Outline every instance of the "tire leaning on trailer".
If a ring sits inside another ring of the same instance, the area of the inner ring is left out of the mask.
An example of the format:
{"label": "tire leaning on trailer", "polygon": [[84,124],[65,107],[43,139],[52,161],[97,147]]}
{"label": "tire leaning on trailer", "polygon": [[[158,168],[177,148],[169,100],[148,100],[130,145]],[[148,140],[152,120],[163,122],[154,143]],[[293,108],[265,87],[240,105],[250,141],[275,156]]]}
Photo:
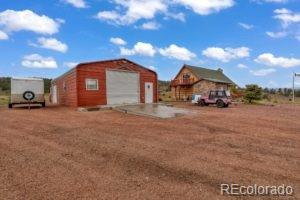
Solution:
{"label": "tire leaning on trailer", "polygon": [[35,97],[35,96],[34,92],[30,91],[25,91],[23,94],[23,98],[28,101],[30,101],[34,99]]}

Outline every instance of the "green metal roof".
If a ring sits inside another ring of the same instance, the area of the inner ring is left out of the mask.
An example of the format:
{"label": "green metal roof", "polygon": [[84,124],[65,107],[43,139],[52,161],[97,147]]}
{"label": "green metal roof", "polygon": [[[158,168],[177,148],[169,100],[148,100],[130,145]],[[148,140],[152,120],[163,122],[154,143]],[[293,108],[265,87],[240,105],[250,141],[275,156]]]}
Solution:
{"label": "green metal roof", "polygon": [[188,65],[184,65],[184,67],[189,68],[192,73],[200,79],[204,79],[209,81],[223,83],[232,84],[236,84],[224,74],[222,70],[215,70],[199,67],[192,66]]}

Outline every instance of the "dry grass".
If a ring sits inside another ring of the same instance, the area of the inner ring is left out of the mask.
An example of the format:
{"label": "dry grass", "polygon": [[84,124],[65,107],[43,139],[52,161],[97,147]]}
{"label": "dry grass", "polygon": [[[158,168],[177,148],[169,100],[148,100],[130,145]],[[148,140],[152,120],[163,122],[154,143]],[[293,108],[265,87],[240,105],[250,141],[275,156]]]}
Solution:
{"label": "dry grass", "polygon": [[[7,94],[0,94],[0,106],[7,106],[9,102],[9,95]],[[49,94],[45,94],[45,98],[47,102],[49,98]]]}
{"label": "dry grass", "polygon": [[0,106],[8,105],[9,99],[9,95],[5,95],[3,94],[1,95],[0,93]]}
{"label": "dry grass", "polygon": [[[280,95],[270,95],[270,99],[269,100],[265,99],[258,102],[258,103],[269,104],[293,104],[292,97],[287,97]],[[298,104],[300,104],[300,97],[296,97],[295,99],[295,103]]]}
{"label": "dry grass", "polygon": [[160,93],[159,96],[160,101],[167,102],[173,101],[172,100],[171,95],[171,91],[164,91]]}

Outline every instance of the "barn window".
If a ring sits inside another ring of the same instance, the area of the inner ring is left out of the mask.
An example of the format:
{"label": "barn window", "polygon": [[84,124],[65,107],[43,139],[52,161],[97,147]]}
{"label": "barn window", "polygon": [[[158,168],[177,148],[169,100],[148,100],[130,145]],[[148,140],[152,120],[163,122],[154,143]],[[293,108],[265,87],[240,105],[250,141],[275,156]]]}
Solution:
{"label": "barn window", "polygon": [[98,90],[99,89],[98,84],[98,79],[86,79],[86,90]]}

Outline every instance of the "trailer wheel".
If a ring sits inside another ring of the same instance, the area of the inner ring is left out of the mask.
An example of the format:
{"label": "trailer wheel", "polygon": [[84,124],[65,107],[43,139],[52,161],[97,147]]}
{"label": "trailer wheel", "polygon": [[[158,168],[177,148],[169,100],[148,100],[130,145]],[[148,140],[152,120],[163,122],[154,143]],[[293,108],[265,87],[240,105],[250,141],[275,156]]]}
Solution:
{"label": "trailer wheel", "polygon": [[14,106],[10,103],[8,105],[9,110],[10,109]]}

